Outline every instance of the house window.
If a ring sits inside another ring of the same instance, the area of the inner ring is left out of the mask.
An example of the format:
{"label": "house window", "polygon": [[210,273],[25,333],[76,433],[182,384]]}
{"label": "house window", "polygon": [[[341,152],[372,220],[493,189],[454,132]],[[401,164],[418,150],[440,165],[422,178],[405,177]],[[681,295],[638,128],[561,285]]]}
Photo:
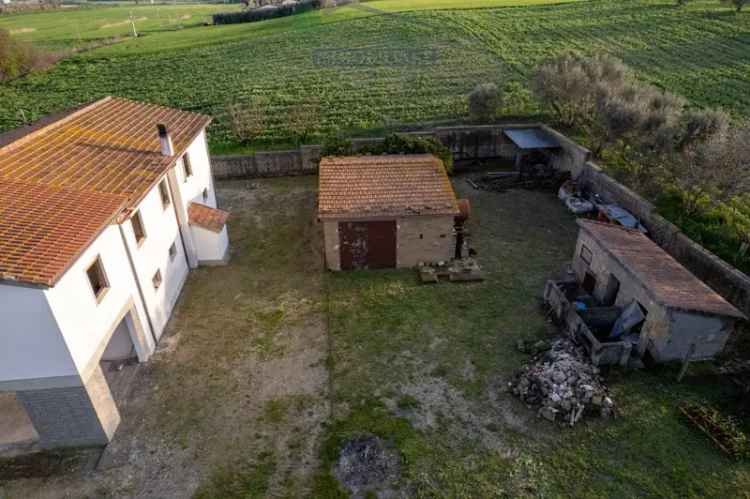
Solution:
{"label": "house window", "polygon": [[93,264],[87,269],[87,276],[96,300],[98,304],[101,300],[109,288],[109,283],[105,274],[100,257],[97,257]]}
{"label": "house window", "polygon": [[580,255],[581,259],[588,265],[590,265],[592,260],[592,253],[590,249],[585,245],[581,245]]}
{"label": "house window", "polygon": [[183,165],[185,181],[187,181],[189,177],[193,175],[192,167],[188,153],[185,153],[183,157]]}
{"label": "house window", "polygon": [[202,195],[204,202],[208,200],[208,188],[204,188]]}
{"label": "house window", "polygon": [[159,184],[159,190],[163,207],[165,210],[170,204],[170,199],[168,190],[166,180],[162,180]]}
{"label": "house window", "polygon": [[155,290],[159,289],[162,283],[162,276],[160,270],[157,270],[152,279],[152,282]]}
{"label": "house window", "polygon": [[140,212],[135,212],[131,218],[131,223],[137,244],[140,246],[143,242],[145,240],[146,236],[142,219]]}
{"label": "house window", "polygon": [[175,259],[177,252],[176,246],[173,242],[169,248],[169,255],[170,261],[173,261]]}

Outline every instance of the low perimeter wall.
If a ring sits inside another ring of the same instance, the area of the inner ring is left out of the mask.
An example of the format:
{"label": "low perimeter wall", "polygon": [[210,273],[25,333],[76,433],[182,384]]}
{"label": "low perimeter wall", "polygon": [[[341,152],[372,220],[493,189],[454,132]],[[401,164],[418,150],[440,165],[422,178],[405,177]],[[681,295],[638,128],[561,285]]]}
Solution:
{"label": "low perimeter wall", "polygon": [[[558,138],[563,146],[563,153],[557,156],[555,167],[576,172],[589,156],[589,151],[579,146],[563,135],[541,124],[535,123],[525,124],[509,123],[500,125],[440,127],[422,131],[406,132],[411,135],[434,136],[454,152],[455,168],[492,161],[504,161],[510,164],[518,151],[515,146],[503,133],[506,129],[536,127],[543,128]],[[292,150],[259,152],[249,155],[213,156],[211,158],[215,179],[270,177],[313,174],[317,173],[321,150],[321,145],[308,145]],[[361,138],[352,140],[353,150],[357,151],[362,147],[382,143],[384,138]]]}
{"label": "low perimeter wall", "polygon": [[[693,273],[750,317],[750,278],[687,237],[675,226],[659,215],[650,203],[606,174],[597,165],[590,161],[590,151],[542,123],[477,126],[465,126],[445,127],[410,133],[416,135],[430,135],[436,137],[452,150],[456,164],[472,164],[495,160],[509,160],[515,156],[516,148],[504,135],[503,131],[510,128],[538,126],[555,136],[563,147],[553,163],[560,170],[570,171],[581,187],[598,193],[606,200],[620,205],[638,217],[658,244]],[[316,174],[320,159],[321,145],[307,145],[294,150],[258,152],[247,156],[212,156],[213,175],[218,179],[269,177]],[[353,147],[355,151],[364,145],[380,143],[383,138],[353,139]]]}
{"label": "low perimeter wall", "polygon": [[250,155],[211,156],[211,161],[213,174],[216,179],[254,178],[305,175],[316,174],[320,157],[320,145],[309,145],[293,150],[256,152]]}

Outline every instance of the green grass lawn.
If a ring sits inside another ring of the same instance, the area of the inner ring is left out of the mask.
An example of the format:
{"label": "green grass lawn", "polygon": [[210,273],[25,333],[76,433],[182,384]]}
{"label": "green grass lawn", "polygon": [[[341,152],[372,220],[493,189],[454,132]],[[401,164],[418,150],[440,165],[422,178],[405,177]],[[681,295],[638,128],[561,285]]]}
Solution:
{"label": "green grass lawn", "polygon": [[[642,78],[684,96],[699,106],[722,106],[740,116],[750,113],[750,13],[737,14],[713,1],[695,1],[684,7],[676,7],[671,0],[594,0],[548,5],[521,5],[528,1],[382,0],[364,6],[343,7],[257,23],[226,26],[196,26],[174,31],[155,16],[156,7],[144,6],[144,37],[90,51],[60,62],[53,70],[25,77],[0,86],[0,131],[51,112],[111,94],[211,113],[216,119],[209,132],[213,150],[231,150],[237,142],[227,126],[226,105],[244,102],[255,94],[268,97],[267,126],[259,142],[285,144],[295,141],[290,123],[295,107],[305,106],[314,111],[312,137],[338,131],[358,133],[423,122],[466,119],[465,95],[479,82],[500,81],[506,88],[505,114],[525,115],[541,113],[528,91],[528,77],[537,63],[559,52],[572,49],[588,52],[604,51],[619,57],[635,69]],[[99,30],[97,23],[118,21],[105,8],[69,13],[32,14],[0,18],[0,26],[40,26],[47,17],[102,16],[88,24],[86,33]],[[50,42],[72,38],[70,26],[50,35]],[[18,34],[44,42],[44,30]],[[205,14],[216,7],[174,6],[178,9],[204,9]],[[370,7],[404,12],[379,14]],[[145,25],[153,22],[153,33]]]}

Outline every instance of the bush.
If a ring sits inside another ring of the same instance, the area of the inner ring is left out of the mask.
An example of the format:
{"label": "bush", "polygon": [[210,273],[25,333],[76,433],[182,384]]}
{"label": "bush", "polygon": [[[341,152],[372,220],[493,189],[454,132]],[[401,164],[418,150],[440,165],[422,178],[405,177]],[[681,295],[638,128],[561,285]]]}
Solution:
{"label": "bush", "polygon": [[321,0],[302,0],[297,3],[277,6],[268,6],[237,12],[218,13],[213,15],[213,23],[217,25],[243,23],[256,22],[275,18],[288,16],[308,11],[321,8]]}
{"label": "bush", "polygon": [[448,174],[452,174],[453,170],[453,155],[450,149],[447,147],[435,137],[430,137],[409,135],[391,134],[385,138],[381,149],[375,153],[380,154],[432,154],[442,160]]}
{"label": "bush", "polygon": [[347,156],[355,154],[366,155],[401,154],[431,154],[439,158],[443,163],[448,174],[453,174],[453,156],[451,150],[434,137],[430,137],[396,134],[392,134],[387,136],[381,144],[363,146],[355,152],[351,141],[340,137],[330,137],[324,141],[321,151],[321,156]]}
{"label": "bush", "polygon": [[37,49],[30,44],[18,41],[12,38],[8,30],[0,28],[0,81],[6,81],[17,77],[36,69],[41,69],[53,63],[56,59],[54,55],[45,53]]}
{"label": "bush", "polygon": [[469,94],[468,101],[469,114],[472,120],[480,122],[490,122],[494,121],[498,109],[502,103],[502,96],[498,86],[493,83],[478,84],[473,91]]}
{"label": "bush", "polygon": [[330,156],[349,156],[353,154],[353,146],[351,140],[338,136],[329,136],[324,141],[322,145],[321,152],[321,157]]}

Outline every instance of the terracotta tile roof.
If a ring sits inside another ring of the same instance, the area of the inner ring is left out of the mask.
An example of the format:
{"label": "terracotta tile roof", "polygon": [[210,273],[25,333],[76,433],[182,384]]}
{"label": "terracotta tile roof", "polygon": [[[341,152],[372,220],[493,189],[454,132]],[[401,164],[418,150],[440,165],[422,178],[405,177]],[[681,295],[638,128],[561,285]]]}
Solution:
{"label": "terracotta tile roof", "polygon": [[[0,243],[0,278],[51,286],[103,228],[122,210],[135,207],[141,199],[161,178],[211,119],[204,115],[118,98],[107,97],[87,106],[46,118],[32,125],[0,135]],[[162,156],[156,126],[159,122],[166,124],[173,141],[175,157]]]}
{"label": "terracotta tile roof", "polygon": [[189,223],[217,233],[221,231],[225,225],[231,213],[218,209],[209,207],[199,203],[191,202],[188,208],[188,215]]}
{"label": "terracotta tile roof", "polygon": [[91,193],[64,188],[15,182],[1,181],[0,188],[0,279],[51,286],[80,254],[112,220],[117,213],[125,204],[126,199],[123,195]]}
{"label": "terracotta tile roof", "polygon": [[628,270],[634,274],[636,278],[654,298],[656,302],[668,307],[686,311],[695,311],[745,319],[745,315],[691,273],[658,245],[638,230],[630,229],[617,225],[579,219],[578,223],[582,230],[589,234],[604,247],[606,251]]}
{"label": "terracotta tile roof", "polygon": [[328,157],[321,159],[319,174],[319,218],[367,218],[380,216],[427,215],[458,215],[459,211],[455,194],[442,162],[431,154],[418,155],[403,155]]}
{"label": "terracotta tile roof", "polygon": [[127,195],[130,206],[136,205],[140,199],[172,165],[176,158],[161,156],[156,124],[165,123],[170,132],[176,154],[181,155],[198,133],[210,122],[210,118],[204,115],[118,98],[107,97],[67,115],[61,119],[42,128],[34,130],[0,149],[0,179],[36,183],[85,191]]}

